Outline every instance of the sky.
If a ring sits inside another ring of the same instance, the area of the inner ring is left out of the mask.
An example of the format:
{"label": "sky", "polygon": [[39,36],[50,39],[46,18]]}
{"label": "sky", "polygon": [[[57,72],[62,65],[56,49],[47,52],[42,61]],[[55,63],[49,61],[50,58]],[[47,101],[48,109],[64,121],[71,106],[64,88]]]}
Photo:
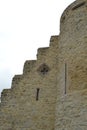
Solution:
{"label": "sky", "polygon": [[11,86],[12,77],[16,74],[21,74],[23,69],[24,62],[27,60],[36,59],[37,49],[40,47],[45,47],[49,46],[49,41],[51,36],[54,35],[58,35],[59,33],[60,18],[62,13],[66,7],[74,1],[75,0],[0,0],[0,92],[5,88],[10,88]]}

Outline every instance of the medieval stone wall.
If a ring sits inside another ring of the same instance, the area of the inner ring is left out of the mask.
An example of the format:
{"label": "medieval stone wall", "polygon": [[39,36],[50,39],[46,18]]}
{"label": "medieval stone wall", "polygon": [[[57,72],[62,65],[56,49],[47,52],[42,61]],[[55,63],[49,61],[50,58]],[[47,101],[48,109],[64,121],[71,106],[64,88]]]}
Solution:
{"label": "medieval stone wall", "polygon": [[43,48],[39,48],[37,54],[37,60],[26,61],[24,65],[23,71],[23,75],[16,75],[13,77],[11,89],[4,89],[1,94],[0,113],[0,130],[86,130],[87,128],[87,15],[87,0],[77,0],[69,6],[64,12],[61,17],[60,30],[60,36],[52,36],[50,40],[50,46]]}
{"label": "medieval stone wall", "polygon": [[57,78],[58,76],[58,83],[57,87],[58,87],[59,96],[57,97],[56,116],[55,130],[86,130],[87,128],[87,38],[86,40],[87,32],[87,16],[86,18],[87,12],[87,1],[77,0],[66,9],[63,14],[61,18],[61,30],[59,38],[59,61],[58,68],[59,72]]}
{"label": "medieval stone wall", "polygon": [[[23,74],[21,75],[16,75],[14,76],[12,81],[12,85],[11,89],[7,89],[3,90],[1,97],[0,119],[0,130],[30,130],[28,129],[34,130],[38,129],[39,130],[54,130],[55,120],[56,96],[57,97],[56,93],[57,89],[56,84],[57,86],[57,81],[56,77],[57,71],[56,72],[57,62],[57,48],[58,50],[57,44],[58,40],[58,36],[53,36],[50,41],[51,41],[50,46],[49,48],[39,48],[38,51],[37,57],[37,61],[26,61],[24,65]],[[55,45],[55,46],[53,45],[54,43]],[[56,56],[55,54],[56,52]]]}

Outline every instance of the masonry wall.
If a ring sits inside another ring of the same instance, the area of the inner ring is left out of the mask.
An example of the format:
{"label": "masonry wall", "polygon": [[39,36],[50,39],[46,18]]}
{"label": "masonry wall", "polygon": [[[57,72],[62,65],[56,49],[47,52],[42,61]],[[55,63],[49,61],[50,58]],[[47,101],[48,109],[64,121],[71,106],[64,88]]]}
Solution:
{"label": "masonry wall", "polygon": [[0,130],[45,130],[54,130],[55,120],[55,113],[57,93],[56,94],[57,88],[57,81],[56,77],[57,71],[57,52],[55,56],[55,53],[58,49],[58,43],[57,45],[58,40],[58,36],[52,36],[50,42],[50,47],[44,48],[39,48],[38,51],[37,57],[37,61],[26,61],[24,65],[23,74],[21,75],[15,75],[12,81],[12,84],[11,89],[7,89],[3,90],[1,98],[0,111]]}
{"label": "masonry wall", "polygon": [[61,18],[61,24],[59,40],[59,61],[58,68],[59,72],[57,78],[58,76],[58,86],[57,84],[59,96],[57,98],[56,117],[55,130],[86,130],[87,128],[87,99],[87,53],[87,16],[86,18],[87,12],[87,1],[77,0],[66,9],[63,14]]}
{"label": "masonry wall", "polygon": [[[87,83],[86,76],[87,78],[87,65],[86,67],[87,61],[87,42],[87,17],[85,17],[87,14],[86,10],[87,2],[82,5],[82,6],[75,9],[72,9],[76,7],[76,5],[81,5],[79,4],[84,3],[80,0],[71,5],[63,14],[61,18],[61,31],[59,39],[59,53],[60,61],[59,59],[60,65],[59,63],[60,68],[60,72],[62,68],[61,65],[64,66],[64,64],[67,64],[67,79],[69,76],[69,80],[67,80],[68,90],[66,91],[70,91],[84,89],[86,87]],[[64,21],[62,20],[65,15],[65,19]]]}
{"label": "masonry wall", "polygon": [[45,48],[39,48],[37,54],[37,60],[26,61],[24,65],[23,71],[23,75],[16,75],[13,77],[11,89],[4,89],[1,95],[0,114],[0,130],[86,130],[87,128],[87,16],[86,18],[87,12],[87,0],[77,0],[69,6],[64,12],[61,17],[60,30],[60,36],[52,36],[50,40],[50,46]]}

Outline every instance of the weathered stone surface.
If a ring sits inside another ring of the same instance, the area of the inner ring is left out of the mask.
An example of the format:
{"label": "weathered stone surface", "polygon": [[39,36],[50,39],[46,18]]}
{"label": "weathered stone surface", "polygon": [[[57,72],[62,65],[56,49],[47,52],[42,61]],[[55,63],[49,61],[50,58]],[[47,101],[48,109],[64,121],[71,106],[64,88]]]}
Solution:
{"label": "weathered stone surface", "polygon": [[[56,78],[57,72],[55,68],[57,68],[57,56],[56,54],[55,56],[55,51],[57,55],[57,47],[56,46],[52,46],[49,48],[40,48],[38,51],[38,56],[37,61],[26,61],[24,67],[23,71],[23,75],[18,75],[14,76],[12,81],[12,85],[11,89],[7,90],[3,90],[1,98],[0,119],[0,130],[11,130],[9,129],[16,130],[36,130],[36,129],[40,130],[44,130],[44,129],[48,130],[52,130],[54,129],[55,119],[55,115],[56,99],[57,95],[56,94],[57,89],[56,84],[57,86],[57,80]],[[38,68],[42,66],[40,65],[44,65],[47,66],[47,70],[49,67],[49,72],[48,70],[45,74],[41,72],[43,74],[38,73]],[[57,44],[58,40],[59,39],[53,41]],[[39,92],[37,96],[37,91],[39,88]],[[38,95],[38,99],[37,101],[37,97]]]}
{"label": "weathered stone surface", "polygon": [[1,95],[0,114],[0,130],[86,130],[87,128],[87,15],[87,0],[77,0],[69,6],[64,12],[61,17],[60,32],[60,36],[52,36],[50,40],[50,46],[45,48],[39,48],[37,54],[37,60],[26,61],[24,65],[23,71],[23,75],[16,75],[13,77],[11,89],[7,89],[3,90]]}
{"label": "weathered stone surface", "polygon": [[[63,14],[61,18],[60,32],[59,39],[59,55],[58,62],[59,60],[58,67],[58,71],[59,69],[58,76],[58,82],[57,87],[58,89],[57,94],[58,92],[57,100],[56,113],[56,117],[55,130],[86,130],[87,128],[87,71],[86,67],[87,69],[86,63],[87,65],[87,38],[86,40],[87,32],[87,16],[86,18],[87,12],[87,1],[85,0],[77,0],[66,9]],[[65,93],[66,90],[66,95]]]}
{"label": "weathered stone surface", "polygon": [[31,71],[34,66],[36,62],[36,60],[29,60],[24,63],[23,74],[25,75]]}

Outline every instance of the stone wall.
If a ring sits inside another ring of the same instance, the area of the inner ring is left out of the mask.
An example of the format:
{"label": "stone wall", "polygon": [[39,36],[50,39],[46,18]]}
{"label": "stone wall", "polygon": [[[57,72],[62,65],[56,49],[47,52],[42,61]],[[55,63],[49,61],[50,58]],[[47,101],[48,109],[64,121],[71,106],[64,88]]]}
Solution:
{"label": "stone wall", "polygon": [[23,71],[23,75],[16,75],[13,77],[11,89],[4,89],[1,94],[0,115],[0,130],[86,130],[87,128],[87,71],[87,16],[86,18],[87,12],[87,0],[77,0],[69,6],[64,12],[61,17],[60,30],[60,36],[52,36],[50,40],[50,46],[43,48],[39,48],[37,54],[37,60],[26,61],[24,65]]}
{"label": "stone wall", "polygon": [[85,0],[77,0],[66,9],[62,15],[61,20],[59,40],[59,58],[58,68],[59,72],[57,76],[58,77],[57,92],[58,93],[57,100],[56,113],[56,117],[55,130],[86,130],[87,128],[87,83],[87,38],[86,40],[87,32],[87,16],[86,18],[87,12],[87,1]]}
{"label": "stone wall", "polygon": [[87,62],[87,43],[87,37],[86,39],[87,33],[87,17],[85,17],[87,14],[86,10],[87,2],[85,2],[85,5],[81,5],[83,6],[76,8],[74,11],[73,8],[77,5],[79,5],[84,2],[77,0],[78,1],[73,4],[71,4],[63,14],[61,18],[61,22],[63,18],[65,15],[65,19],[61,24],[61,31],[59,39],[59,63],[60,69],[59,69],[61,72],[61,68],[63,71],[63,68],[61,66],[61,65],[64,66],[64,64],[67,64],[67,78],[69,77],[69,82],[67,79],[68,86],[68,91],[83,89],[87,83],[87,72],[86,74],[87,68],[86,66]]}
{"label": "stone wall", "polygon": [[[56,96],[57,86],[57,81],[56,77],[57,71],[57,57],[58,43],[57,45],[58,40],[58,36],[53,36],[51,39],[50,47],[38,49],[37,60],[27,61],[26,61],[24,65],[23,74],[21,75],[16,75],[13,77],[11,89],[4,89],[1,95],[0,122],[0,130],[37,130],[35,129],[42,130],[54,130],[55,120],[55,114],[56,102],[57,94]],[[56,39],[52,41],[52,38]],[[52,45],[55,44],[55,46]],[[56,56],[55,54],[56,52]]]}
{"label": "stone wall", "polygon": [[58,102],[56,110],[57,114],[56,112],[56,117],[55,130],[86,130],[87,126],[87,89],[84,90],[76,91],[63,96],[58,99],[57,100],[57,104]]}

